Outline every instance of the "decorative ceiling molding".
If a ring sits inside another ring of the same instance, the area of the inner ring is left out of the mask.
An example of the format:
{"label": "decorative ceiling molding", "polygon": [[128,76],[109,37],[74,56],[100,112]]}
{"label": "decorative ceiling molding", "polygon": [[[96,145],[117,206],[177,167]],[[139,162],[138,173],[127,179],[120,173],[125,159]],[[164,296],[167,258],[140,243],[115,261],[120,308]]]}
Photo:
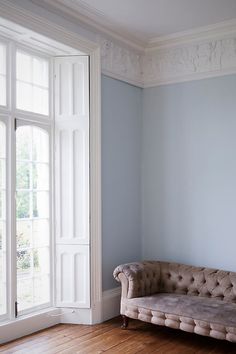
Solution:
{"label": "decorative ceiling molding", "polygon": [[206,40],[189,42],[188,44],[164,47],[141,54],[140,54],[117,45],[115,41],[109,40],[103,37],[99,37],[98,42],[100,44],[101,54],[102,72],[107,75],[135,85],[141,87],[149,87],[166,84],[182,82],[207,78],[221,76],[236,73],[236,30],[235,33],[220,39]]}
{"label": "decorative ceiling molding", "polygon": [[[44,6],[48,11],[52,11],[56,9],[59,16],[67,15],[67,19],[73,16],[73,19],[77,18],[77,23],[91,32],[94,38],[93,45],[99,45],[101,49],[101,57],[102,73],[106,75],[140,87],[147,87],[219,76],[236,73],[236,19],[211,26],[204,27],[189,31],[158,38],[148,42],[144,48],[131,42],[131,38],[122,37],[121,35],[110,31],[104,30],[105,27],[98,26],[87,16],[83,15],[78,6],[74,7],[70,9],[62,3],[71,3],[78,4],[73,0],[30,0],[39,6]],[[48,28],[50,27],[48,21],[36,14],[34,27],[37,32],[37,26],[41,24]],[[82,43],[79,32],[73,34],[78,35],[78,41]],[[9,6],[11,1],[1,0],[1,3],[8,3]],[[23,8],[21,11],[23,18],[25,15],[25,11]]]}
{"label": "decorative ceiling molding", "polygon": [[148,51],[144,57],[143,66],[143,79],[144,87],[150,87],[165,84],[181,82],[219,76],[236,73],[236,33],[222,39],[204,40],[197,42],[190,43],[180,46],[174,46],[166,48],[160,48],[154,51]]}
{"label": "decorative ceiling molding", "polygon": [[162,48],[169,47],[176,45],[185,45],[185,44],[203,41],[217,39],[221,38],[228,37],[232,34],[236,34],[236,19],[226,21],[215,24],[201,27],[190,30],[179,32],[173,33],[169,35],[163,36],[158,37],[150,39],[146,44],[145,48],[145,52],[155,50]]}
{"label": "decorative ceiling molding", "polygon": [[106,38],[102,36],[97,36],[97,42],[99,43],[101,51],[101,58],[102,72],[106,75],[129,83],[138,86],[143,87],[143,74],[142,70],[143,58],[143,54],[130,49],[125,48],[121,46],[113,41]]}

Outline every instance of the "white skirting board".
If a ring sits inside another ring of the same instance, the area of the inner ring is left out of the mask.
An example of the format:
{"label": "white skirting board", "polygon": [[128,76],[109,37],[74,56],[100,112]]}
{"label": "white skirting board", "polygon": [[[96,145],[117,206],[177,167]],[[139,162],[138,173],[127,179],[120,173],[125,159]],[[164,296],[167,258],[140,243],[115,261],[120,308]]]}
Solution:
{"label": "white skirting board", "polygon": [[95,316],[90,309],[63,308],[61,308],[60,324],[61,323],[84,324],[93,324],[100,323],[115,317],[119,315],[120,313],[121,288],[118,287],[104,291],[103,290],[102,298],[102,302],[96,305],[97,310]]}
{"label": "white skirting board", "polygon": [[121,288],[119,287],[111,289],[110,289],[103,292],[102,309],[102,320],[105,321],[109,319],[113,318],[119,315],[120,313],[120,306],[121,292]]}
{"label": "white skirting board", "polygon": [[0,344],[10,341],[35,332],[45,328],[53,326],[60,323],[87,324],[93,324],[105,321],[115,317],[120,314],[121,287],[116,288],[110,289],[103,292],[101,313],[94,319],[92,315],[91,309],[58,308],[47,309],[35,315],[24,316],[24,318],[17,319],[13,322],[5,323],[0,328]]}

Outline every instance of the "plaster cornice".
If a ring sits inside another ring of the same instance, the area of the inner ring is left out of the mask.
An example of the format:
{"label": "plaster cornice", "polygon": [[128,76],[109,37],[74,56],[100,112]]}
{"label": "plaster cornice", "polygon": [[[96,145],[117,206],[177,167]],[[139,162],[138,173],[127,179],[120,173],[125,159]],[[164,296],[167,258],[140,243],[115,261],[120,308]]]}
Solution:
{"label": "plaster cornice", "polygon": [[[149,87],[153,86],[187,81],[231,74],[236,73],[236,19],[209,26],[199,28],[194,30],[177,33],[168,36],[156,38],[144,43],[143,40],[138,44],[131,39],[130,34],[125,35],[125,32],[116,32],[114,26],[111,30],[107,21],[104,25],[95,21],[96,13],[89,14],[89,9],[84,7],[80,8],[81,1],[67,0],[30,0],[34,3],[45,8],[49,11],[57,10],[57,14],[67,15],[67,19],[71,17],[78,20],[78,24],[93,33],[95,42],[101,47],[101,61],[102,71],[104,74],[140,87]],[[36,24],[43,24],[44,20],[36,16]],[[21,14],[24,16],[24,9]],[[74,6],[70,8],[71,3]],[[7,1],[1,0],[2,3]]]}
{"label": "plaster cornice", "polygon": [[217,39],[227,37],[232,34],[236,34],[236,19],[226,21],[211,25],[200,27],[193,29],[185,31],[173,33],[169,35],[161,36],[153,38],[147,41],[145,48],[145,52],[157,50],[161,48],[165,48],[182,45],[191,44],[195,42]]}

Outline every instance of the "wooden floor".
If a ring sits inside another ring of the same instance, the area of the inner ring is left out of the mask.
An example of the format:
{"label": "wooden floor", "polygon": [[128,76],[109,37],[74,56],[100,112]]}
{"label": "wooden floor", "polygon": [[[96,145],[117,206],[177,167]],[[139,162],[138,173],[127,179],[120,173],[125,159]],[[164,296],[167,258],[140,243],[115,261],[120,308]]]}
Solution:
{"label": "wooden floor", "polygon": [[153,325],[144,323],[139,321],[131,321],[127,330],[120,329],[120,318],[116,318],[102,324],[93,326],[75,325],[59,325],[39,332],[4,345],[0,346],[0,353],[37,354],[69,353],[94,354],[92,353],[126,354],[142,353],[145,354],[153,353],[184,354],[225,354],[229,353],[236,354],[236,344],[229,343],[225,341],[218,341],[213,339]]}

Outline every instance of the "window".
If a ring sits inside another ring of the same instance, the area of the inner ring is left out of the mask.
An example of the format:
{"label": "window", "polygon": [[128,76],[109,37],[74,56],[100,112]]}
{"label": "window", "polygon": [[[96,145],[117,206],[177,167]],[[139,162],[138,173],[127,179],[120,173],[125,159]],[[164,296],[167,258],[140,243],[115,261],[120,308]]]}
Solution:
{"label": "window", "polygon": [[2,43],[0,43],[0,106],[6,106],[6,46]]}
{"label": "window", "polygon": [[40,128],[33,126],[19,126],[16,132],[16,218],[17,222],[16,229],[17,253],[17,300],[19,313],[24,310],[50,302],[50,252],[49,247],[50,243],[49,230],[50,205],[49,202],[50,197],[49,192],[49,134]]}
{"label": "window", "polygon": [[37,57],[26,53],[19,50],[17,50],[16,57],[16,106],[18,109],[28,111],[45,115],[49,115],[49,68],[48,61],[40,57]]}
{"label": "window", "polygon": [[[0,42],[0,319],[11,319],[12,314],[19,316],[49,306],[51,302],[51,203],[52,198],[50,185],[51,175],[51,132],[53,122],[49,115],[50,109],[49,105],[50,99],[49,81],[50,63],[48,58],[29,50],[16,47],[14,42],[9,45]],[[6,88],[8,81],[12,89],[8,101]],[[8,62],[12,63],[9,72],[5,69]],[[10,106],[6,105],[9,100]],[[9,149],[7,143],[9,139]]]}
{"label": "window", "polygon": [[0,180],[0,317],[6,313],[6,128],[4,123],[0,121]]}
{"label": "window", "polygon": [[[0,70],[3,90],[0,90],[0,265],[0,321],[15,320],[15,317],[30,314],[55,304],[59,307],[81,308],[90,310],[90,276],[89,173],[89,57],[85,55],[75,55],[52,58],[11,41],[4,41],[0,40]],[[52,63],[54,71],[54,84],[51,84]],[[52,111],[51,105],[54,101],[54,120],[50,115]],[[54,199],[52,193],[52,185],[55,192]],[[55,139],[52,145],[52,131]]]}

